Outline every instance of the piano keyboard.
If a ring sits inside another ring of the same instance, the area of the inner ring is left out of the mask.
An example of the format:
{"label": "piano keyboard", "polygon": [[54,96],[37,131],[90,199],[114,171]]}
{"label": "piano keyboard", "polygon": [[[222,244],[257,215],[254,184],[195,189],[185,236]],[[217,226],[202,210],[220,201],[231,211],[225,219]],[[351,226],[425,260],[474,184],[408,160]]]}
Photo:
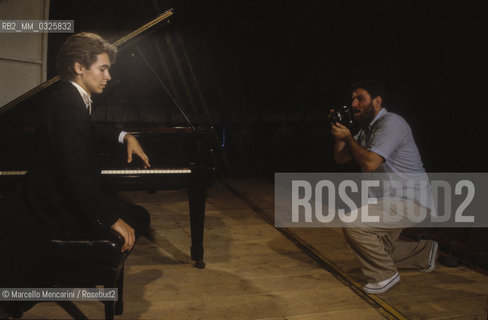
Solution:
{"label": "piano keyboard", "polygon": [[[101,175],[140,175],[163,174],[190,174],[192,169],[184,168],[175,168],[173,169],[141,169],[131,170],[133,169],[127,170],[101,170]],[[28,171],[0,171],[0,176],[18,176],[25,175]]]}
{"label": "piano keyboard", "polygon": [[185,168],[177,168],[173,169],[148,169],[126,170],[101,170],[101,174],[104,175],[128,175],[151,174],[187,174],[191,173],[191,169]]}
{"label": "piano keyboard", "polygon": [[28,172],[26,171],[0,171],[0,176],[17,176],[24,175]]}

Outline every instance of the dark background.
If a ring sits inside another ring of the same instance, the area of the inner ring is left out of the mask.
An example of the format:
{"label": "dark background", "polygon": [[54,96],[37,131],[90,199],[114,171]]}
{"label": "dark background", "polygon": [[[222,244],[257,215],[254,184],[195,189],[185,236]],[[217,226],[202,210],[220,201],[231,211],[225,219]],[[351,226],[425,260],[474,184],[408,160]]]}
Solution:
{"label": "dark background", "polygon": [[[281,171],[321,171],[356,170],[354,166],[340,168],[332,162],[332,141],[327,123],[328,109],[350,102],[348,88],[354,81],[366,77],[381,79],[387,84],[386,104],[388,109],[401,115],[410,123],[427,170],[433,172],[486,172],[485,120],[487,115],[486,102],[487,12],[487,1],[465,1],[454,4],[417,1],[236,1],[73,1],[51,0],[50,19],[74,19],[76,32],[92,31],[114,41],[170,8],[176,9],[170,24],[150,35],[140,44],[182,108],[197,126],[214,126],[233,175],[268,175]],[[114,115],[112,120],[123,122],[137,121],[158,122],[167,125],[185,125],[184,120],[165,93],[148,82],[154,81],[154,77],[136,54],[127,54],[135,48],[126,48],[113,68],[113,90],[107,89],[106,97],[124,99],[124,109],[104,109],[104,115],[123,114],[128,118],[120,119]],[[68,34],[49,34],[49,76],[55,76],[53,65],[55,53]],[[131,98],[127,88],[134,88],[138,94]],[[130,74],[131,84],[122,79],[124,73]],[[129,119],[136,109],[138,114],[135,119]],[[155,46],[159,41],[159,56]]]}

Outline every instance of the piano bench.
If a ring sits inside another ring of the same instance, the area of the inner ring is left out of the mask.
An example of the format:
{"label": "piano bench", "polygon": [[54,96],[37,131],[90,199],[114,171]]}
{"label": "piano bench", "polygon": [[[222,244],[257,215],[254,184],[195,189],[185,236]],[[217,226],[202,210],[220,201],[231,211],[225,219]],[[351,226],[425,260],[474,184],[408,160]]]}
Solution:
{"label": "piano bench", "polygon": [[47,267],[47,272],[42,275],[40,282],[49,286],[83,288],[88,288],[101,285],[105,288],[114,288],[118,289],[117,301],[102,301],[105,305],[105,319],[114,319],[114,315],[121,315],[123,312],[123,292],[124,264],[130,252],[121,253],[121,248],[124,242],[122,236],[113,230],[109,230],[105,234],[87,237],[69,237],[51,240],[49,243],[48,251],[49,263]]}

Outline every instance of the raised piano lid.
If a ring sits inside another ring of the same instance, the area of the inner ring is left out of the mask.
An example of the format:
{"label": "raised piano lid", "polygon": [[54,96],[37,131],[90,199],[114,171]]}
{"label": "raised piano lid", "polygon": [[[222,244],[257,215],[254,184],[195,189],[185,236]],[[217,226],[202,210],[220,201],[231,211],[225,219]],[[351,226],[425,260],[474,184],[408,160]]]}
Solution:
{"label": "raised piano lid", "polygon": [[[8,111],[13,108],[17,108],[21,103],[43,92],[54,84],[60,80],[59,76],[56,76],[44,82],[20,96],[3,106],[0,106],[0,115]],[[174,14],[174,9],[170,9],[165,12],[142,26],[114,42],[112,44],[118,47],[147,31],[162,22],[167,20],[167,19]]]}

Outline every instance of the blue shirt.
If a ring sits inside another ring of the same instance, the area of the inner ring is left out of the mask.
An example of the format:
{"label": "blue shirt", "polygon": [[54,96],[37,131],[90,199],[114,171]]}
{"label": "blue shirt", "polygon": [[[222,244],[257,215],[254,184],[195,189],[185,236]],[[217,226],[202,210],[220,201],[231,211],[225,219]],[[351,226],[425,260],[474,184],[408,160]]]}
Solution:
{"label": "blue shirt", "polygon": [[376,171],[377,172],[421,173],[425,172],[421,158],[410,127],[406,121],[400,116],[394,113],[389,112],[383,107],[366,129],[361,129],[355,137],[355,138],[361,146],[381,156],[385,160]]}
{"label": "blue shirt", "polygon": [[368,127],[359,131],[355,137],[359,144],[366,149],[379,155],[384,158],[384,162],[375,170],[379,178],[383,178],[388,180],[394,185],[400,184],[402,190],[389,189],[377,190],[370,190],[370,194],[380,199],[395,198],[398,191],[401,191],[400,199],[409,200],[415,200],[423,206],[432,209],[430,182],[426,173],[416,144],[410,127],[406,121],[400,116],[394,113],[389,112],[383,107],[371,122]]}

